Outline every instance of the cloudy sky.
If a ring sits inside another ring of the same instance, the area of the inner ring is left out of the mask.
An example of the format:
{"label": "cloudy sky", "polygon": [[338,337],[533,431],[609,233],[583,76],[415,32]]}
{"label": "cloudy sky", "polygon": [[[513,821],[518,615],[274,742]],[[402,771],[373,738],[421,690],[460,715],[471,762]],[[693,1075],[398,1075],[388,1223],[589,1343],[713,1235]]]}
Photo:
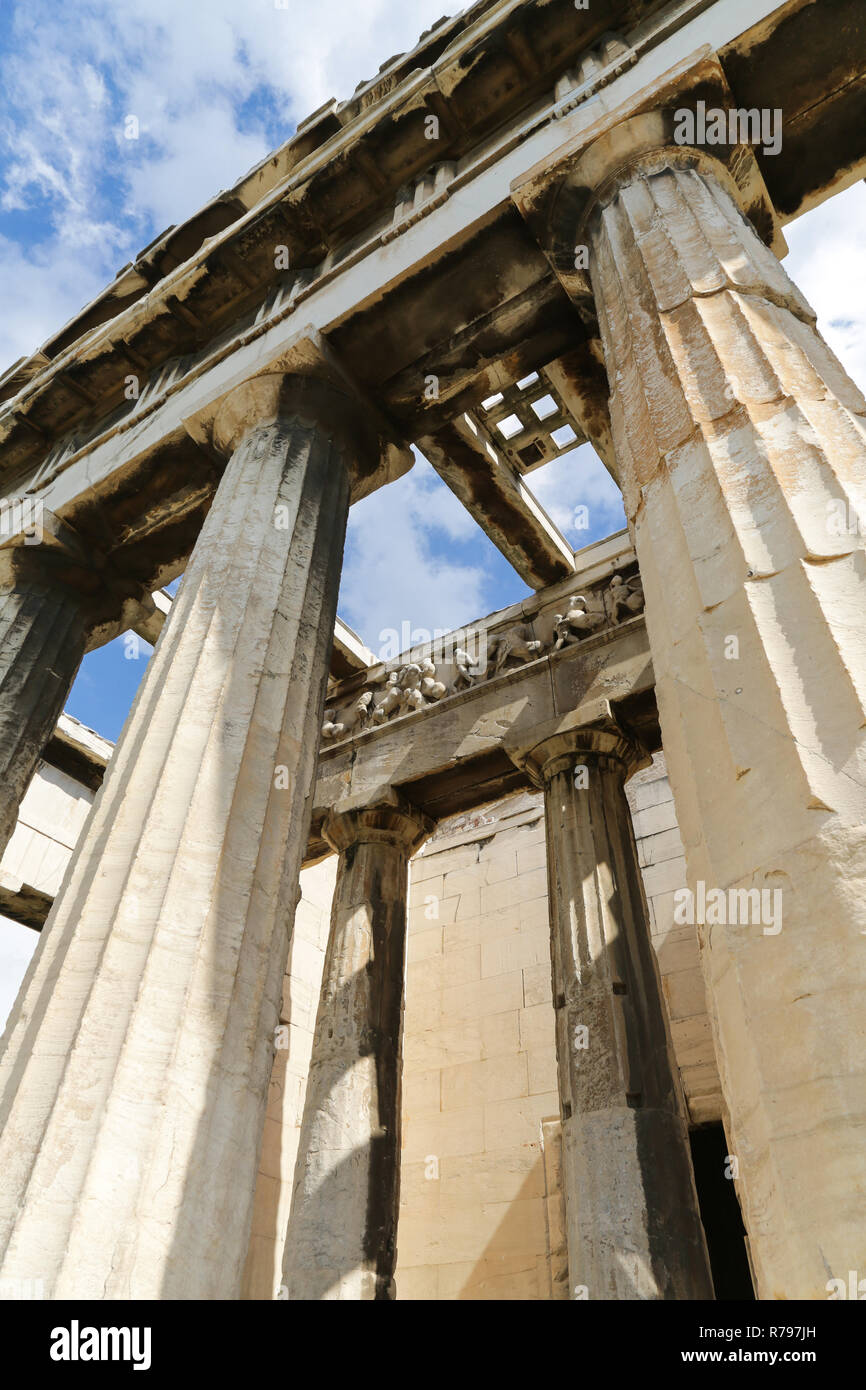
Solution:
{"label": "cloudy sky", "polygon": [[[390,56],[406,49],[441,15],[445,0],[210,0],[0,0],[0,275],[4,312],[0,319],[0,369],[39,346],[164,228],[182,220],[292,134],[298,122],[332,96],[344,99]],[[352,509],[340,606],[341,614],[376,650],[388,628],[450,628],[523,597],[527,589],[423,459],[408,476]],[[861,268],[866,201],[862,184],[789,227],[789,269],[818,310],[825,334],[856,377],[866,382],[866,281]],[[587,445],[532,475],[531,487],[576,547],[625,524],[618,492]],[[70,712],[115,739],[147,662],[147,652],[129,661],[120,640],[86,658],[68,705]],[[576,532],[572,525],[577,505],[589,507],[590,531]],[[139,138],[126,139],[129,116],[137,118]]]}

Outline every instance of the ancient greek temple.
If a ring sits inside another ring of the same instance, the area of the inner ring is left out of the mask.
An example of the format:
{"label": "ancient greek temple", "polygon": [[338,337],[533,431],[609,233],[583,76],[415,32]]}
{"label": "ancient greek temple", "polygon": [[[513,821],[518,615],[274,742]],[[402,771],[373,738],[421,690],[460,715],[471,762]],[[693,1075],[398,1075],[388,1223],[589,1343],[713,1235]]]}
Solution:
{"label": "ancient greek temple", "polygon": [[[262,164],[146,248],[75,320],[0,380],[3,495],[12,521],[0,537],[0,912],[42,933],[6,1030],[0,1062],[0,1282],[54,1299],[703,1299],[719,1293],[710,1189],[734,1204],[733,1236],[758,1299],[826,1299],[829,1281],[866,1267],[866,619],[866,401],[822,339],[812,310],[783,267],[786,223],[866,175],[863,4],[764,0],[481,0],[384,64],[348,101],[326,103]],[[382,659],[341,623],[336,609],[349,507],[412,468],[416,446],[531,590],[525,602]],[[575,552],[533,496],[531,471],[588,440],[621,489],[629,529]],[[129,630],[158,643],[116,749],[62,713],[82,656]]]}

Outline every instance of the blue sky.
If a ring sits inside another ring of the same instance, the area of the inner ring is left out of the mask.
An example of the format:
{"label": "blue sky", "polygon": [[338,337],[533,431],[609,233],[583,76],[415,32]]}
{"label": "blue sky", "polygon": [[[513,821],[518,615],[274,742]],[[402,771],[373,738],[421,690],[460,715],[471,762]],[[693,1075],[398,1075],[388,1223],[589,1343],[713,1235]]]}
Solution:
{"label": "blue sky", "polygon": [[[441,14],[445,0],[304,0],[221,0],[80,0],[72,7],[49,0],[0,0],[0,276],[5,310],[0,325],[0,369],[37,348],[164,228],[179,222],[292,134],[296,124],[330,97],[345,98],[389,56],[408,48]],[[375,650],[385,628],[452,628],[526,596],[527,588],[425,461],[420,460],[410,474],[352,509],[339,611]],[[866,193],[862,183],[786,229],[791,251],[787,266],[817,310],[823,331],[856,379],[866,383],[866,282],[861,265]],[[625,525],[618,491],[588,445],[532,474],[529,485],[575,547]],[[117,737],[147,663],[147,650],[130,660],[121,639],[86,657],[66,708],[112,740]],[[577,532],[572,521],[579,504],[589,508],[590,530]],[[139,139],[125,138],[126,118],[138,118]]]}

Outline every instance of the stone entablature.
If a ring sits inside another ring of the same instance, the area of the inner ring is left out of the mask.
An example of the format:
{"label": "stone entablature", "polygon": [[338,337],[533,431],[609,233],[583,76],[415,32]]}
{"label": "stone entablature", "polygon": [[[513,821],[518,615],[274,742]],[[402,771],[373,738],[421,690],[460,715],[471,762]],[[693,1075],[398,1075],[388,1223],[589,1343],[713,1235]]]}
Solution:
{"label": "stone entablature", "polygon": [[586,561],[573,578],[476,623],[427,642],[336,685],[330,689],[322,735],[327,744],[336,744],[412,715],[520,669],[637,617],[643,612],[643,591],[633,551],[627,541],[619,550],[613,548],[623,537],[613,537],[598,546],[604,558],[592,557],[597,547],[587,546]]}
{"label": "stone entablature", "polygon": [[[822,105],[806,84],[797,83],[795,100],[785,84],[790,45],[781,38],[787,18],[817,45],[830,43],[815,16],[791,15],[797,6],[763,3],[745,19],[735,0],[699,4],[659,8],[631,29],[625,7],[612,2],[584,14],[563,0],[540,7],[480,6],[433,30],[417,51],[392,62],[348,104],[328,103],[281,152],[167,238],[162,238],[81,318],[9,378],[16,393],[0,413],[8,487],[33,488],[70,521],[90,502],[113,509],[112,491],[124,480],[141,504],[128,533],[111,514],[105,521],[126,547],[143,527],[159,556],[143,583],[179,574],[218,477],[210,459],[184,436],[184,420],[202,404],[197,375],[212,377],[227,354],[240,372],[272,368],[290,316],[307,300],[304,316],[324,333],[334,332],[349,367],[371,360],[367,343],[344,331],[360,306],[384,295],[376,314],[390,316],[390,296],[404,323],[428,320],[429,306],[405,302],[408,279],[420,290],[437,257],[432,247],[478,241],[475,266],[503,259],[495,298],[467,307],[467,324],[485,322],[485,350],[461,353],[476,363],[473,374],[449,361],[454,323],[411,364],[412,390],[399,365],[382,363],[389,386],[380,402],[414,438],[435,430],[506,384],[502,363],[514,367],[510,380],[555,361],[575,338],[572,319],[539,259],[533,285],[512,273],[535,262],[529,241],[516,244],[503,189],[570,139],[588,140],[598,119],[615,119],[636,93],[651,92],[665,76],[713,57],[732,102],[749,105],[758,72],[772,73],[774,105],[785,95],[798,140]],[[787,150],[762,166],[761,175],[785,186],[785,215],[828,185],[856,178],[857,154],[840,169],[833,161],[833,143],[822,141],[822,167],[813,158],[790,165]],[[386,239],[394,230],[394,199],[408,180],[421,180],[420,221],[407,218],[397,246]],[[857,55],[826,53],[835,121],[848,121],[843,70]],[[165,450],[184,473],[184,487],[168,497],[158,493]],[[528,554],[539,527],[514,504],[507,510]],[[443,378],[439,403],[426,402],[419,387],[426,369]],[[442,120],[442,139],[425,140],[423,122],[430,113]],[[597,447],[604,433],[604,399],[593,402]],[[124,400],[124,384],[132,373],[143,388],[137,400]],[[285,243],[291,268],[277,271],[272,251]],[[488,62],[512,65],[479,101],[494,72]],[[513,278],[515,295],[500,306],[499,287]],[[386,159],[376,159],[385,131],[392,132]],[[178,517],[189,513],[189,528],[177,536]],[[493,318],[502,340],[490,351]],[[97,401],[110,415],[93,422]],[[502,24],[508,29],[508,45],[496,41]],[[131,498],[122,512],[131,521]]]}
{"label": "stone entablature", "polygon": [[[653,671],[642,612],[613,623],[610,582],[620,574],[634,578],[634,556],[626,534],[622,533],[584,549],[578,579],[565,581],[474,626],[490,633],[488,655],[494,668],[498,651],[504,651],[502,668],[433,699],[419,691],[422,703],[402,714],[398,707],[377,721],[359,719],[339,737],[322,738],[306,863],[328,852],[320,831],[330,809],[369,805],[387,792],[398,791],[437,821],[528,785],[526,774],[514,765],[506,749],[507,740],[583,705],[611,702],[649,748],[659,747]],[[376,685],[364,673],[338,685],[326,707],[335,725],[345,709],[350,722],[360,699],[389,691],[387,665],[398,674],[413,666],[410,681],[420,682],[430,643],[375,669]],[[576,596],[587,599],[587,610],[605,624],[556,646],[555,616],[571,610],[579,615]],[[451,667],[442,662],[439,668],[452,684]],[[502,641],[516,630],[526,636]],[[539,651],[526,650],[532,642],[542,643]]]}
{"label": "stone entablature", "polygon": [[[167,316],[157,335],[173,334],[181,343],[206,323],[203,312],[186,301],[199,299],[202,278],[219,279],[220,308],[224,308],[227,289],[240,308],[248,303],[250,289],[274,280],[272,246],[287,243],[293,269],[274,290],[280,305],[329,272],[373,232],[383,244],[409,224],[402,214],[407,174],[412,177],[419,213],[428,211],[427,172],[437,167],[456,173],[456,156],[467,156],[477,141],[476,125],[507,127],[533,97],[546,107],[555,88],[574,79],[562,62],[581,66],[605,31],[628,13],[623,0],[607,0],[603,14],[582,17],[577,26],[572,0],[560,0],[531,17],[535,45],[542,41],[547,54],[543,64],[522,62],[518,50],[527,43],[524,19],[511,18],[514,49],[503,51],[494,38],[500,16],[514,6],[482,3],[451,20],[440,21],[415,50],[390,63],[346,103],[329,102],[300,125],[294,138],[179,228],[171,228],[119,272],[114,283],[54,339],[6,375],[7,398],[28,397],[71,348],[115,347],[100,330],[125,318],[135,333],[157,314]],[[189,368],[188,354],[168,352],[151,373],[152,384],[163,388]],[[666,26],[645,24],[641,47],[657,43]],[[424,123],[429,114],[446,128],[445,139],[431,140]],[[130,369],[129,361],[117,361],[118,383]],[[443,179],[429,178],[439,196]],[[452,154],[443,165],[443,148]]]}
{"label": "stone entablature", "polygon": [[[628,7],[619,0],[607,0],[603,13],[582,15],[577,28],[571,0],[563,0],[532,16],[533,37],[549,54],[541,70],[536,61],[533,82],[517,51],[526,41],[524,16],[511,16],[511,51],[494,42],[498,18],[515,7],[483,0],[454,18],[443,18],[425,34],[413,50],[389,60],[371,81],[361,83],[348,101],[329,101],[298,125],[295,136],[179,226],[169,228],[146,247],[132,264],[123,267],[109,287],[31,357],[16,363],[0,380],[0,398],[10,400],[51,365],[66,349],[142,300],[179,266],[208,252],[210,242],[241,240],[226,255],[241,257],[247,273],[233,259],[228,266],[240,290],[254,279],[243,240],[247,215],[255,209],[258,220],[294,192],[314,202],[322,198],[335,161],[349,168],[372,216],[387,189],[395,199],[388,212],[380,213],[383,240],[389,239],[388,221],[400,224],[406,184],[398,176],[401,170],[412,174],[413,202],[427,202],[431,169],[454,169],[454,155],[472,147],[481,116],[489,129],[494,110],[501,125],[514,117],[529,96],[555,89],[555,99],[566,108],[588,97],[637,56],[637,50],[603,29],[628,18]],[[301,215],[292,198],[292,236],[304,233],[305,250],[322,249],[326,263],[342,244],[326,234],[321,209]],[[645,19],[636,43],[642,52],[663,37],[669,24]],[[371,172],[372,146],[384,139],[389,129],[399,148]],[[427,110],[447,127],[446,141],[431,144],[422,117]],[[453,154],[443,167],[434,156],[444,146]],[[340,200],[326,209],[339,225]],[[365,214],[355,211],[349,225],[359,227]],[[490,72],[491,58],[501,71]],[[502,82],[507,67],[511,81]]]}

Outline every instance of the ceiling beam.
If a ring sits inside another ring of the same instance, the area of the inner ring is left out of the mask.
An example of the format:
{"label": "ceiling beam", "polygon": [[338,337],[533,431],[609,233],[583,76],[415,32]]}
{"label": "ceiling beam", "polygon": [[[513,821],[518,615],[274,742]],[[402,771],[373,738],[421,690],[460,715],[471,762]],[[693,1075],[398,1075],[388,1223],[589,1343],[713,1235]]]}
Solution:
{"label": "ceiling beam", "polygon": [[464,414],[431,434],[416,441],[419,449],[528,586],[536,591],[574,574],[574,551],[536,499],[513,465],[478,431],[469,417]]}

